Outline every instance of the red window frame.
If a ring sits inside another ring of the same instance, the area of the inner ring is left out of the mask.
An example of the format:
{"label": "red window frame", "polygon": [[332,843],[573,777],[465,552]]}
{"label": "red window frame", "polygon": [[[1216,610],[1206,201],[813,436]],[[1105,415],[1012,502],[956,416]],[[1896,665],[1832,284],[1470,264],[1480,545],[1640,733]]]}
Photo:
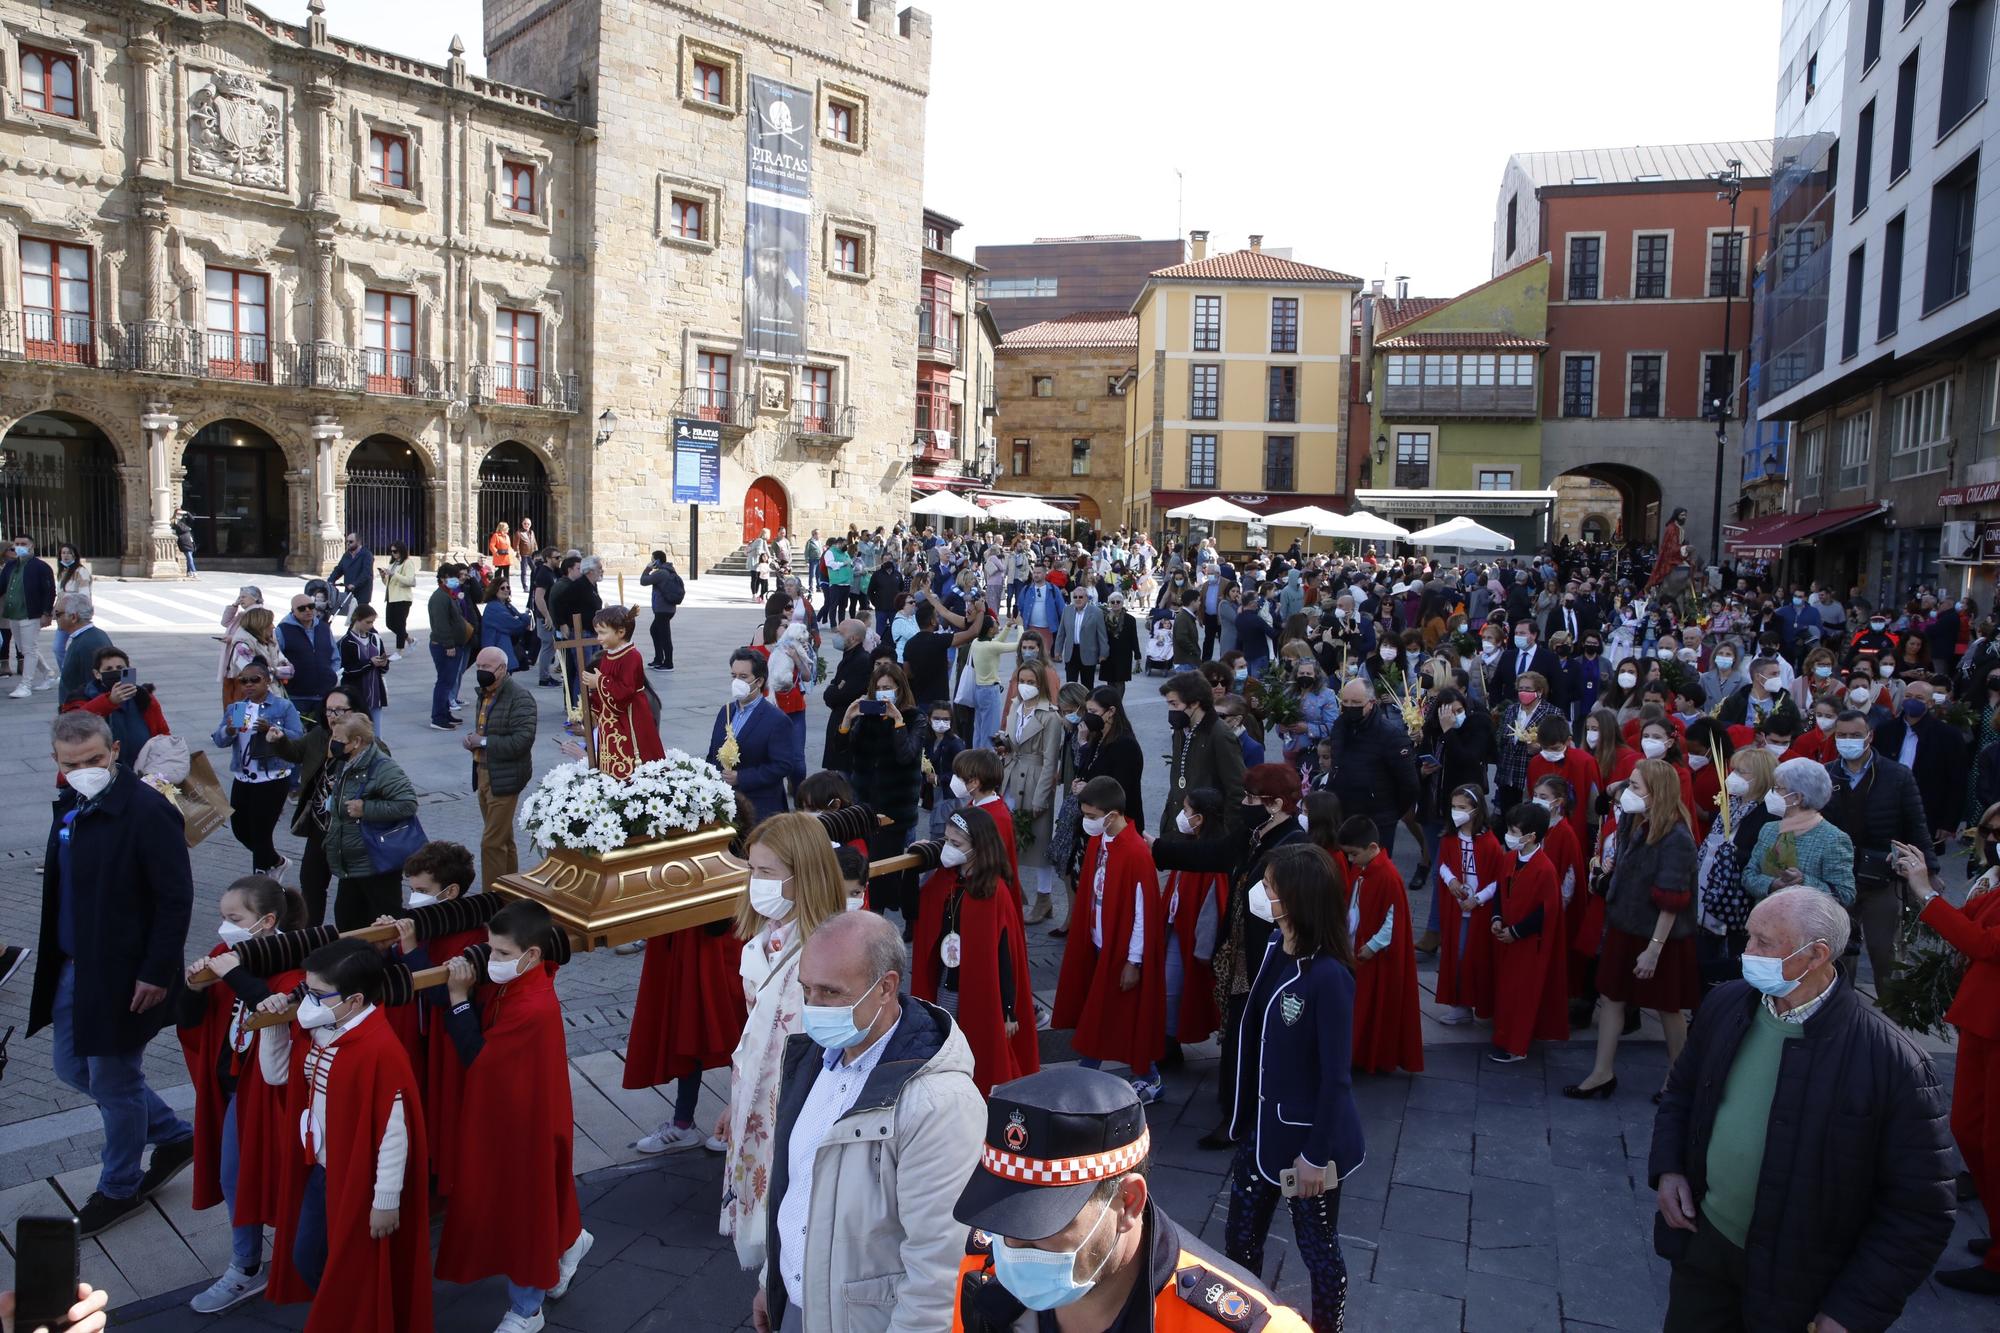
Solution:
{"label": "red window frame", "polygon": [[[19,240],[24,352],[27,359],[89,365],[95,364],[96,343],[93,335],[94,305],[94,255],[89,247],[27,237]],[[31,267],[31,250],[46,251],[45,259]],[[63,274],[80,265],[81,278],[63,278]],[[45,290],[36,291],[36,283],[45,284]],[[66,266],[65,258],[81,263]]]}
{"label": "red window frame", "polygon": [[827,132],[828,136],[842,143],[852,144],[857,141],[856,134],[857,109],[852,104],[830,99],[828,103]]}
{"label": "red window frame", "polygon": [[[916,401],[916,428],[924,436],[924,449],[927,456],[948,457],[956,450],[959,437],[953,429],[951,390],[951,371],[941,367],[922,367],[919,373]],[[947,447],[938,438],[938,431],[950,435],[951,444]]]}
{"label": "red window frame", "polygon": [[536,312],[502,308],[496,311],[494,343],[495,397],[498,402],[531,405],[539,402],[541,316]]}
{"label": "red window frame", "polygon": [[728,104],[728,71],[722,66],[708,61],[696,60],[693,64],[693,86],[696,99],[709,105],[724,106]]}
{"label": "red window frame", "polygon": [[[30,110],[75,120],[80,116],[80,66],[76,55],[23,44],[18,50],[22,86],[21,105]],[[68,73],[68,90],[66,94],[57,89],[55,76],[58,71]],[[31,62],[40,65],[40,87],[30,85]]]}
{"label": "red window frame", "polygon": [[[208,267],[205,276],[205,340],[207,375],[212,378],[266,382],[271,379],[269,281],[266,274],[255,271]],[[227,278],[227,293],[218,293],[216,278]],[[218,307],[227,310],[226,323],[217,321]]]}
{"label": "red window frame", "polygon": [[414,391],[414,298],[409,294],[370,290],[365,293],[364,344],[368,390],[372,392],[407,395]]}
{"label": "red window frame", "polygon": [[686,239],[702,240],[705,235],[705,203],[701,200],[675,195],[672,199],[672,222],[676,236]]}
{"label": "red window frame", "polygon": [[697,357],[697,415],[704,420],[727,422],[731,420],[731,386],[733,374],[733,357],[728,353],[700,352]]}
{"label": "red window frame", "polygon": [[832,424],[832,402],[833,370],[825,367],[807,367],[802,371],[801,380],[802,425],[807,432],[820,434],[830,433]]}
{"label": "red window frame", "polygon": [[410,141],[407,136],[381,131],[372,131],[369,140],[369,177],[376,185],[384,188],[409,189]]}
{"label": "red window frame", "polygon": [[835,268],[838,272],[856,274],[862,272],[861,259],[861,239],[856,235],[844,233],[835,233]]}
{"label": "red window frame", "polygon": [[524,214],[534,214],[537,209],[538,172],[535,165],[506,159],[503,163],[502,180],[502,204],[507,211]]}

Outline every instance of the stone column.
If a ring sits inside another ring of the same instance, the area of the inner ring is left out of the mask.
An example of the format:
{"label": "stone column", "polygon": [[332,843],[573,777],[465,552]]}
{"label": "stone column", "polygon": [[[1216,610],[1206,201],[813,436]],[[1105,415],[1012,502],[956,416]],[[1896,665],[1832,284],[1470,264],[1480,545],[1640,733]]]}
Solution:
{"label": "stone column", "polygon": [[338,519],[338,500],[335,483],[334,452],[342,436],[342,427],[332,414],[320,413],[315,416],[310,432],[314,447],[313,469],[315,522],[312,544],[312,568],[322,573],[339,559],[344,547],[344,537]]}
{"label": "stone column", "polygon": [[177,314],[168,257],[167,234],[169,215],[160,195],[148,193],[142,197],[139,213],[142,235],[142,275],[144,308],[142,318],[148,324],[171,322]]}
{"label": "stone column", "polygon": [[147,476],[150,495],[149,554],[147,576],[155,579],[180,578],[185,574],[185,562],[179,551],[171,521],[173,509],[171,473],[168,454],[171,437],[180,424],[167,401],[148,402],[140,421],[145,440]]}
{"label": "stone column", "polygon": [[127,52],[133,63],[137,78],[135,96],[137,103],[136,127],[138,134],[138,166],[142,176],[165,175],[165,161],[162,149],[160,70],[165,58],[165,44],[158,30],[140,33],[128,41]]}

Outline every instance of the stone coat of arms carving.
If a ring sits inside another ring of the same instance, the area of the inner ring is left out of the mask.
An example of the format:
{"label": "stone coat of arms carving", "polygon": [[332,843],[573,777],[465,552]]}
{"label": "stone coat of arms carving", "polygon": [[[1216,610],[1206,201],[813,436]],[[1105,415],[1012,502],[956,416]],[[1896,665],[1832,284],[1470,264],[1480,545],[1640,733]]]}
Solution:
{"label": "stone coat of arms carving", "polygon": [[262,188],[282,188],[285,180],[286,128],[282,98],[244,74],[216,70],[206,84],[190,96],[188,106],[189,170],[197,175]]}

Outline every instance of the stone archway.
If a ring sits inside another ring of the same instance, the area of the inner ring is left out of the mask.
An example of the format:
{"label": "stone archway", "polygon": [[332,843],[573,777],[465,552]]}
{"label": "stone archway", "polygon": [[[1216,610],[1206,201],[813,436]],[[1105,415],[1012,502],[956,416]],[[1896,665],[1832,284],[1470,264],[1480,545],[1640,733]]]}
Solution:
{"label": "stone archway", "polygon": [[[1663,519],[1661,484],[1651,473],[1628,464],[1604,462],[1594,462],[1569,469],[1552,480],[1551,487],[1561,492],[1566,478],[1576,478],[1600,483],[1616,492],[1618,518],[1612,525],[1612,537],[1618,540],[1645,543],[1657,540]],[[1578,506],[1574,520],[1580,530],[1582,513],[1603,507],[1595,502]],[[1570,532],[1571,540],[1580,540],[1580,532]]]}
{"label": "stone archway", "polygon": [[225,417],[208,423],[188,437],[180,460],[183,474],[181,507],[187,511],[195,531],[197,560],[265,569],[287,557],[293,546],[286,452],[271,434],[249,420]]}
{"label": "stone archway", "polygon": [[61,542],[68,542],[101,568],[113,573],[124,555],[126,495],[117,450],[106,432],[95,423],[63,410],[31,413],[14,422],[0,439],[0,526],[8,536],[27,535],[44,554],[53,555]]}
{"label": "stone archway", "polygon": [[423,450],[396,435],[383,433],[367,436],[348,453],[343,470],[343,532],[357,534],[365,547],[380,554],[395,546],[419,554],[429,552],[430,488]]}
{"label": "stone archway", "polygon": [[478,526],[471,543],[475,549],[484,550],[487,539],[501,521],[508,522],[511,531],[518,531],[523,519],[531,520],[539,547],[545,548],[561,539],[555,528],[556,507],[547,467],[538,451],[518,441],[508,439],[488,451],[478,466]]}

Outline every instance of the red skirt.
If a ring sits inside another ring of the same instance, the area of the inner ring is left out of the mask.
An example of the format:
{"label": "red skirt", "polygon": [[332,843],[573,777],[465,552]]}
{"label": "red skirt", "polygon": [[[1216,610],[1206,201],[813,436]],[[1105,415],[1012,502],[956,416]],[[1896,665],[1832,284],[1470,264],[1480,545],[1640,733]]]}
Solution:
{"label": "red skirt", "polygon": [[1701,998],[1700,978],[1694,936],[1670,939],[1664,944],[1653,977],[1642,979],[1635,976],[1632,969],[1650,941],[1646,937],[1630,934],[1613,925],[1607,925],[1597,970],[1597,988],[1605,999],[1646,1009],[1670,1012],[1697,1008]]}
{"label": "red skirt", "polygon": [[714,935],[705,927],[690,927],[648,940],[638,993],[633,1007],[623,1084],[628,1089],[649,1087],[729,1064],[748,1014],[738,965],[743,944],[732,932]]}

